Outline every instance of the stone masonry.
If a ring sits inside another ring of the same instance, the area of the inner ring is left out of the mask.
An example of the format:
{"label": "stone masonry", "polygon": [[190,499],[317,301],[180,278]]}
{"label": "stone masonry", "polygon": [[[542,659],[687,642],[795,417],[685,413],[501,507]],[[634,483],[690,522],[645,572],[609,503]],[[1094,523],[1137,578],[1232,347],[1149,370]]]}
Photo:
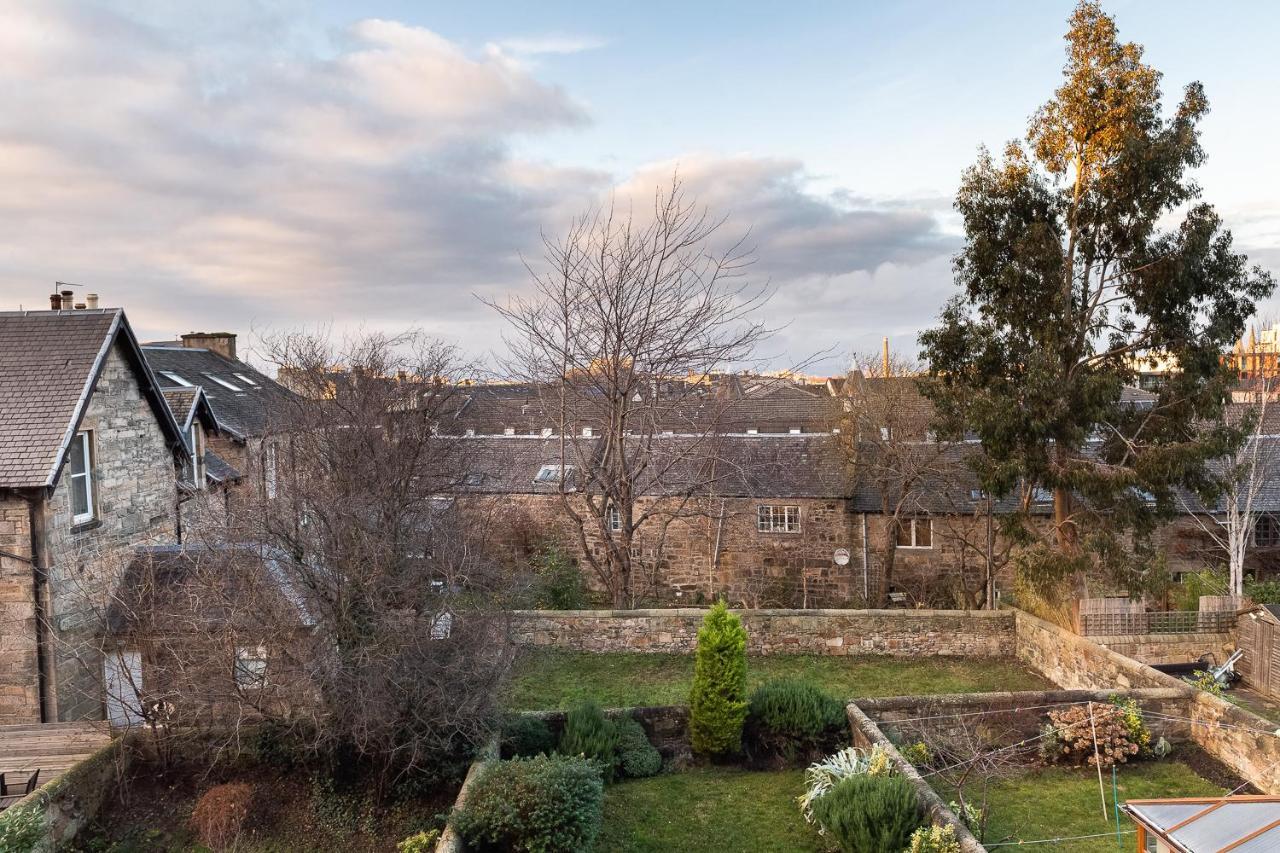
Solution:
{"label": "stone masonry", "polygon": [[107,600],[137,546],[176,543],[177,484],[174,459],[153,410],[144,397],[133,370],[118,343],[107,356],[80,428],[93,431],[96,520],[77,527],[72,522],[69,479],[65,468],[51,497],[43,504],[50,562],[50,589],[56,705],[59,720],[101,719],[101,661],[91,650]]}
{"label": "stone masonry", "polygon": [[[848,610],[738,610],[747,631],[750,654],[784,654],[797,653],[839,655],[884,654],[907,657],[924,656],[1005,657],[1014,654],[1013,613],[1007,611]],[[685,653],[695,650],[697,631],[707,611],[700,609],[663,609],[623,611],[516,611],[513,615],[513,630],[517,643],[595,652],[626,651]]]}
{"label": "stone masonry", "polygon": [[30,505],[22,498],[0,498],[0,724],[39,722],[39,708],[34,577],[31,561]]}

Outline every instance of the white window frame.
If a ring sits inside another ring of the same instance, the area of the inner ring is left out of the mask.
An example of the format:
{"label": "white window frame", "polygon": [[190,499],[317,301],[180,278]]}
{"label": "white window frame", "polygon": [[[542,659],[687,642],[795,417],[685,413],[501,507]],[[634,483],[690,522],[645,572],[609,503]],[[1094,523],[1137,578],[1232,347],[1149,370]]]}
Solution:
{"label": "white window frame", "polygon": [[[76,433],[72,440],[80,445],[85,466],[83,471],[77,472],[72,466],[73,455],[68,453],[69,493],[73,515],[72,519],[73,525],[85,524],[96,520],[95,491],[93,479],[93,469],[94,465],[93,448],[93,430],[85,430]],[[84,481],[86,500],[86,511],[82,513],[74,513],[74,483],[78,478]]]}
{"label": "white window frame", "polygon": [[784,505],[760,504],[757,508],[757,530],[762,533],[799,534],[802,529],[802,522],[801,509],[799,505]]}
{"label": "white window frame", "polygon": [[166,378],[182,387],[195,387],[194,384],[174,372],[161,370],[162,371],[155,371],[160,375]]}
{"label": "white window frame", "polygon": [[277,453],[275,445],[271,443],[265,443],[263,450],[263,480],[265,495],[268,500],[274,500],[277,495],[277,479],[278,475],[277,464]]}
{"label": "white window frame", "polygon": [[206,472],[204,457],[205,443],[203,429],[198,419],[193,421],[188,431],[192,449],[192,481],[197,489],[205,488]]}
{"label": "white window frame", "polygon": [[[901,530],[910,530],[909,544],[896,543],[896,548],[900,549],[921,550],[929,550],[933,548],[933,519],[929,517],[911,517],[901,521]],[[918,544],[919,539],[917,525],[921,521],[928,525],[928,532],[929,543],[924,545]]]}
{"label": "white window frame", "polygon": [[243,390],[238,386],[211,373],[205,373],[204,376],[229,390],[236,391],[238,392]]}
{"label": "white window frame", "polygon": [[233,678],[238,689],[259,689],[268,685],[267,671],[268,667],[268,660],[267,651],[264,645],[259,644],[255,646],[236,646],[235,651],[235,657],[233,667]]}
{"label": "white window frame", "polygon": [[610,504],[607,513],[608,529],[613,532],[620,532],[622,528],[622,524],[621,513],[615,505]]}

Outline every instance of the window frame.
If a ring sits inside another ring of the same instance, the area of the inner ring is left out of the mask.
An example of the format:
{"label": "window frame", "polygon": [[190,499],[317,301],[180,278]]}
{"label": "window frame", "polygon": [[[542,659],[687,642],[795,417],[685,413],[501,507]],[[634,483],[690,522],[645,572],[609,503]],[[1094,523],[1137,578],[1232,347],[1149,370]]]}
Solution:
{"label": "window frame", "polygon": [[[1258,548],[1272,548],[1280,546],[1280,519],[1269,513],[1258,514],[1257,520],[1255,520],[1251,538],[1253,547]],[[1267,523],[1269,536],[1265,541],[1258,536],[1263,522]]]}
{"label": "window frame", "polygon": [[621,532],[622,528],[622,522],[621,513],[615,505],[609,504],[607,511],[607,519],[608,529],[612,532]]}
{"label": "window frame", "polygon": [[[913,516],[899,521],[899,535],[904,531],[910,531],[909,544],[904,544],[896,541],[895,547],[899,549],[920,550],[933,550],[933,518],[929,516]],[[927,530],[928,544],[920,544],[920,538],[918,532],[917,524],[922,521],[927,523]]]}
{"label": "window frame", "polygon": [[277,497],[278,489],[278,463],[277,452],[275,444],[268,442],[263,444],[263,485],[265,497],[269,500],[273,500]]}
{"label": "window frame", "polygon": [[[89,524],[97,520],[96,503],[96,490],[94,482],[95,449],[94,430],[81,430],[74,434],[73,441],[80,445],[85,469],[77,474],[73,464],[74,453],[69,450],[67,462],[68,470],[68,488],[73,527]],[[75,509],[75,482],[77,478],[82,479],[85,487],[86,511],[78,514]]]}
{"label": "window frame", "polygon": [[800,505],[782,504],[758,504],[757,509],[757,532],[768,534],[782,534],[797,535],[802,532],[802,523],[803,517]]}
{"label": "window frame", "polygon": [[256,690],[268,686],[268,668],[269,658],[264,644],[235,646],[232,676],[238,690]]}

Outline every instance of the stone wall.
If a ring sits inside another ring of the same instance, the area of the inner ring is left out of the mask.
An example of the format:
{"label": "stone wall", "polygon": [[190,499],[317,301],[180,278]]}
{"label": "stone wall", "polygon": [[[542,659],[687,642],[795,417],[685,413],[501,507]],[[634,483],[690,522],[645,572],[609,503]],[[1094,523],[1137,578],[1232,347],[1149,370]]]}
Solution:
{"label": "stone wall", "polygon": [[850,703],[846,709],[850,725],[853,746],[868,749],[878,746],[890,757],[898,773],[904,777],[916,791],[919,802],[927,817],[936,825],[952,827],[963,853],[985,853],[986,849],[963,824],[913,766],[901,756],[897,749],[871,718],[856,704]]}
{"label": "stone wall", "polygon": [[96,518],[87,524],[74,525],[70,499],[69,475],[65,465],[54,492],[42,508],[50,566],[51,619],[54,630],[54,691],[59,720],[101,719],[100,660],[89,649],[104,609],[136,546],[176,543],[177,483],[175,460],[153,411],[119,342],[109,353],[87,407],[80,429],[93,431],[93,465]]}
{"label": "stone wall", "polygon": [[[840,655],[877,654],[909,656],[1005,657],[1014,653],[1014,613],[1005,611],[851,610],[738,610],[748,634],[748,651],[754,654],[802,653]],[[594,652],[627,651],[686,653],[695,650],[697,631],[707,610],[689,608],[622,611],[516,611],[512,616],[516,643]]]}
{"label": "stone wall", "polygon": [[0,501],[0,724],[40,722],[35,592],[31,545],[30,508],[26,500],[16,497],[2,497]]}
{"label": "stone wall", "polygon": [[1232,770],[1266,793],[1280,794],[1280,729],[1277,724],[1236,706],[1225,700],[1194,688],[1182,681],[1022,611],[1016,611],[1017,656],[1062,687],[1097,690],[1155,687],[1181,691],[1187,698],[1186,712],[1189,738]]}
{"label": "stone wall", "polygon": [[[1086,702],[1109,704],[1116,694],[1115,690],[1050,690],[1012,692],[890,697],[858,700],[856,704],[886,732],[898,732],[904,741],[929,740],[927,736],[960,732],[966,721],[979,721],[983,735],[996,741],[1012,743],[1037,736],[1052,710]],[[1178,719],[1188,717],[1190,698],[1184,690],[1177,688],[1148,688],[1125,692],[1145,710],[1159,715],[1148,718],[1148,726],[1155,737],[1163,736],[1173,743],[1189,739],[1189,724]]]}
{"label": "stone wall", "polygon": [[[846,502],[838,499],[734,497],[698,500],[682,505],[663,530],[661,512],[639,529],[632,548],[640,600],[674,604],[699,604],[722,596],[738,606],[757,607],[845,606],[864,603],[860,517],[848,511]],[[583,555],[576,530],[555,494],[513,494],[459,499],[468,513],[491,522],[490,537],[497,548],[516,559],[540,541],[553,540],[579,559],[586,582],[598,592],[604,588]],[[800,507],[800,531],[795,533],[763,533],[757,529],[758,507],[766,503]],[[850,563],[839,567],[832,561],[835,549],[849,549]],[[601,559],[604,548],[596,536],[588,535],[588,551]],[[651,508],[652,499],[637,501],[638,512]]]}
{"label": "stone wall", "polygon": [[1236,637],[1230,633],[1191,633],[1187,634],[1158,634],[1099,636],[1089,637],[1094,643],[1149,665],[1194,663],[1207,653],[1212,654],[1215,662],[1221,664],[1229,657],[1236,647]]}

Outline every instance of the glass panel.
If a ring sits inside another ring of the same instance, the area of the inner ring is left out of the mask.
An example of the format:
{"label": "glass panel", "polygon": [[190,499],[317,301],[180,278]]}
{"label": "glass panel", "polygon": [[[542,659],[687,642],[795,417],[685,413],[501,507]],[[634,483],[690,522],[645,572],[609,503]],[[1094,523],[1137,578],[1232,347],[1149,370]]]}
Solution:
{"label": "glass panel", "polygon": [[89,505],[86,476],[74,476],[70,478],[71,500],[73,515],[77,517],[82,517],[89,514]]}
{"label": "glass panel", "polygon": [[75,436],[71,446],[70,463],[70,468],[72,475],[78,474],[82,474],[86,472],[86,452],[85,454],[86,436],[84,433],[80,433]]}
{"label": "glass panel", "polygon": [[912,521],[909,519],[901,521],[897,534],[897,545],[901,547],[912,547],[912,542],[911,531]]}
{"label": "glass panel", "polygon": [[931,520],[927,519],[917,519],[915,522],[915,535],[917,547],[931,547]]}

